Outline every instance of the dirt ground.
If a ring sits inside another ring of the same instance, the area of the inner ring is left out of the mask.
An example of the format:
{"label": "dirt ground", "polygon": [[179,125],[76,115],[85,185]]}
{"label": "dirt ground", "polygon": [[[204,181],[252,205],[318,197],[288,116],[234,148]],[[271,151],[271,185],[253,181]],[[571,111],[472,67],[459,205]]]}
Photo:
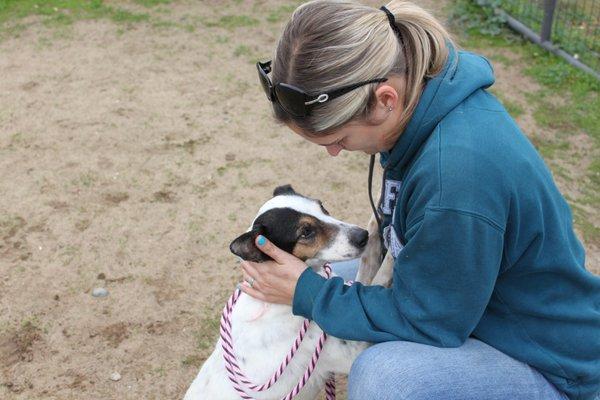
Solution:
{"label": "dirt ground", "polygon": [[[107,20],[83,20],[60,30],[34,23],[18,36],[0,42],[0,315],[0,399],[180,399],[215,342],[220,309],[240,276],[236,258],[229,253],[228,243],[243,231],[276,185],[290,183],[299,191],[322,200],[334,216],[363,226],[370,214],[366,189],[368,157],[347,152],[335,159],[272,122],[268,103],[258,85],[253,59],[269,58],[290,6],[274,1],[222,3],[215,1],[180,1],[145,11],[169,23],[120,25]],[[515,79],[527,79],[506,69],[499,71],[499,86],[510,94]],[[592,269],[598,266],[598,251],[593,248],[588,256]],[[93,288],[106,287],[108,297],[92,297]],[[247,20],[227,20],[229,15],[246,15]],[[122,375],[119,381],[109,379],[115,371]],[[424,2],[439,11],[440,2]]]}

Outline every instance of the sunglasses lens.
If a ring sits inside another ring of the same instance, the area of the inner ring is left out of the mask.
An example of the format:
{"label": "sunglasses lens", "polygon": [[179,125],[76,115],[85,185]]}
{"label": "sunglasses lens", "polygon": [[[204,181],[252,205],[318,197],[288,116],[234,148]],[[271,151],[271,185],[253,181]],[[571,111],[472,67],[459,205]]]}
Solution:
{"label": "sunglasses lens", "polygon": [[275,88],[275,92],[279,103],[284,110],[290,114],[296,117],[303,117],[306,115],[305,98],[306,98],[305,94],[297,89],[288,86],[284,84],[278,84]]}

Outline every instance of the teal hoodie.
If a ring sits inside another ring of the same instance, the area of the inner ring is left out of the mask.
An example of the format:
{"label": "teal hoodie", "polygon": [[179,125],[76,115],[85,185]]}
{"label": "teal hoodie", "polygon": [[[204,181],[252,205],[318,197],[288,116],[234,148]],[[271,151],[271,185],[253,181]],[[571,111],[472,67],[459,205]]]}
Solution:
{"label": "teal hoodie", "polygon": [[346,287],[340,278],[327,280],[309,269],[304,270],[297,284],[293,301],[293,313],[313,320],[326,332],[340,338],[377,342],[404,340],[442,347],[458,347],[470,336],[534,367],[572,399],[591,399],[600,389],[600,279],[586,270],[584,250],[573,231],[571,212],[542,159],[497,99],[485,90],[494,83],[493,70],[485,58],[466,52],[452,52],[444,71],[427,83],[418,105],[407,127],[389,153],[380,154],[385,171],[380,210],[384,216],[383,233],[387,247],[395,257],[392,288],[355,284]]}

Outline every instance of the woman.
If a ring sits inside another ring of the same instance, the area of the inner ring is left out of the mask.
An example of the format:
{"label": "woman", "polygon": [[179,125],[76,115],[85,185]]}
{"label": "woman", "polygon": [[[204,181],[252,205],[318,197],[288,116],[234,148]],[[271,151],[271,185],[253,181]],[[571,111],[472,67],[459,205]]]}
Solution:
{"label": "woman", "polygon": [[363,353],[354,364],[349,379],[349,399],[594,399],[600,387],[600,279],[584,269],[584,250],[573,232],[571,212],[539,155],[498,101],[485,90],[495,82],[490,64],[480,56],[456,50],[448,33],[432,16],[411,3],[396,0],[379,9],[344,1],[316,1],[302,5],[294,12],[280,39],[273,62],[258,64],[261,82],[273,106],[275,118],[309,141],[325,147],[332,157],[344,150],[380,154],[385,176],[380,206],[382,232],[387,248],[395,257],[393,284],[390,289],[356,284],[347,288],[339,278],[326,280],[261,236],[256,245],[276,261],[261,263],[243,262],[246,294],[270,302],[292,304],[294,313],[316,321],[324,331],[340,338],[378,343]]}

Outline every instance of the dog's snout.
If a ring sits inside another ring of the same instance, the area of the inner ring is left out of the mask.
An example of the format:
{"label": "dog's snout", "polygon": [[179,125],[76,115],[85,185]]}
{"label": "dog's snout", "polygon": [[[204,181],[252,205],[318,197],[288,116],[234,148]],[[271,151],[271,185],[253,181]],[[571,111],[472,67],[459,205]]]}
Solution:
{"label": "dog's snout", "polygon": [[365,247],[368,241],[368,231],[360,228],[354,228],[350,233],[350,240],[351,244],[359,248],[361,248]]}

